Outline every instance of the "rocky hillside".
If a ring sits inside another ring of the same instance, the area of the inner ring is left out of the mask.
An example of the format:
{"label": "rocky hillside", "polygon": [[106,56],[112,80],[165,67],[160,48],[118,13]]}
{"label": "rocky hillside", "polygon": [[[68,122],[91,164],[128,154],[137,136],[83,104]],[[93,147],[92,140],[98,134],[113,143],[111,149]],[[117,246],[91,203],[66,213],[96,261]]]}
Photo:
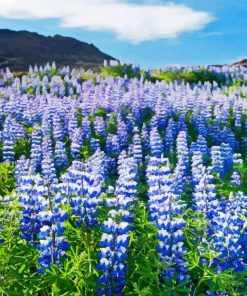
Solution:
{"label": "rocky hillside", "polygon": [[236,62],[232,65],[236,66],[242,66],[247,67],[247,59],[243,59],[243,60]]}
{"label": "rocky hillside", "polygon": [[114,60],[114,58],[102,52],[92,44],[85,43],[70,37],[65,37],[58,35],[45,37],[39,34],[26,31],[15,31],[3,29],[0,29],[0,68],[8,67],[13,71],[24,71],[28,70],[29,66],[34,64],[41,65],[46,64],[44,63],[55,61],[58,66],[69,65],[73,67],[83,67],[86,69],[98,70],[103,64],[103,60]]}

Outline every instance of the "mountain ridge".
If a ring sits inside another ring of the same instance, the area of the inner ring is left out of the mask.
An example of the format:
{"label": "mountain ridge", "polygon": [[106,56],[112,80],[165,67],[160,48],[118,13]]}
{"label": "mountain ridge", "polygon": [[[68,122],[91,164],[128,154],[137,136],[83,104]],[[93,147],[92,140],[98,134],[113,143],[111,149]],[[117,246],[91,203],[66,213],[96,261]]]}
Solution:
{"label": "mountain ridge", "polygon": [[91,69],[97,71],[103,64],[104,60],[117,60],[111,56],[100,51],[95,45],[80,41],[72,37],[67,37],[57,34],[53,36],[45,36],[35,32],[30,32],[25,30],[17,31],[6,29],[0,29],[0,68],[9,67],[11,71],[24,71],[28,70],[29,66],[34,64],[43,65],[46,63],[55,61],[58,66],[82,67],[86,69]]}
{"label": "mountain ridge", "polygon": [[242,66],[247,67],[247,58],[245,59],[243,59],[239,61],[234,62],[232,65],[235,66]]}

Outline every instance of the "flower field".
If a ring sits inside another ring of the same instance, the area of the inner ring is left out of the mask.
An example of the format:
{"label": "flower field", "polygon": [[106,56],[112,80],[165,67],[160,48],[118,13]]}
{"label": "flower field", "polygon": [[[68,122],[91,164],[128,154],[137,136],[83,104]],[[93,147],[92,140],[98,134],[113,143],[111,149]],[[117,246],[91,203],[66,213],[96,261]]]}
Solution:
{"label": "flower field", "polygon": [[[39,68],[35,67],[17,77],[8,70],[0,72],[0,294],[22,296],[121,295],[160,296],[247,295],[247,166],[247,67],[210,67],[206,70],[224,82],[200,81],[187,83],[183,80],[151,80],[142,76],[134,77],[95,76],[90,79],[83,79],[82,71],[68,68],[56,69],[54,64]],[[197,68],[184,70],[180,77],[186,77]]]}

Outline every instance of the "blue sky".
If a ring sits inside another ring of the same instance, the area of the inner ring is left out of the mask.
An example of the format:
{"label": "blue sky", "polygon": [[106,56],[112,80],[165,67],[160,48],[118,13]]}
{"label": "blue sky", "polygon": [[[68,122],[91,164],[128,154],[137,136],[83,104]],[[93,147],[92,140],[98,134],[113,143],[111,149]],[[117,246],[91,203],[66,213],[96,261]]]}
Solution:
{"label": "blue sky", "polygon": [[0,28],[35,31],[45,35],[52,35],[59,34],[73,37],[86,42],[95,44],[99,49],[123,61],[138,64],[143,67],[150,68],[162,67],[173,64],[183,65],[216,64],[230,63],[241,58],[247,58],[247,0],[176,0],[172,1],[152,0],[56,0],[0,0]]}

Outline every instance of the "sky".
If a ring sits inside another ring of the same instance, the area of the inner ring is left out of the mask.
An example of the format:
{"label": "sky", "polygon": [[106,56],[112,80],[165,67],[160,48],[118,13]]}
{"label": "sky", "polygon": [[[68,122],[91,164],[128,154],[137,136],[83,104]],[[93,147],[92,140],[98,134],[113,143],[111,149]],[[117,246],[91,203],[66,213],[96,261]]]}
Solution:
{"label": "sky", "polygon": [[160,68],[170,65],[190,65],[227,64],[247,57],[247,0],[176,0],[170,1],[160,0],[24,0],[0,0],[0,29],[27,30],[48,36],[58,34],[72,37],[85,42],[92,43],[102,51],[124,62],[131,63],[146,68]]}

